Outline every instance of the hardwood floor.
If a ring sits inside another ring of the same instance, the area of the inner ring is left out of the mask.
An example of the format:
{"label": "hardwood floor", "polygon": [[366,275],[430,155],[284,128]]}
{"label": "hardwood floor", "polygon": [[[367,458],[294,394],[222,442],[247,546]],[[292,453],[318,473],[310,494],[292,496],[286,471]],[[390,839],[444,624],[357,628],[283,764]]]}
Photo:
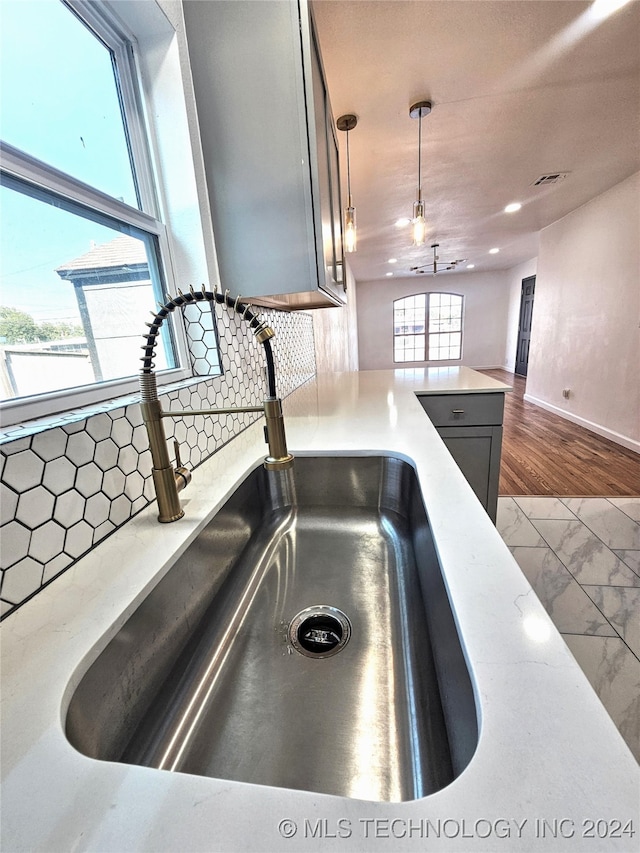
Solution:
{"label": "hardwood floor", "polygon": [[594,433],[523,399],[526,382],[524,378],[500,369],[479,371],[515,387],[512,393],[506,393],[502,453],[499,490],[500,495],[609,496],[640,496],[640,455]]}

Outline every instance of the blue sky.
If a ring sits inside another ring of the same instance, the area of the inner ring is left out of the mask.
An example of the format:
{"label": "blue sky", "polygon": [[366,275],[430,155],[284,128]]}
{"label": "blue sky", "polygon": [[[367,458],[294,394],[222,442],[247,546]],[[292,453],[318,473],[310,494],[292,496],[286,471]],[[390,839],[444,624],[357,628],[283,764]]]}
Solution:
{"label": "blue sky", "polygon": [[[73,176],[135,206],[136,198],[109,50],[58,0],[0,0],[0,136],[3,140]],[[36,319],[77,319],[77,305],[71,284],[61,281],[54,268],[88,251],[93,240],[98,245],[116,237],[119,233],[4,187],[0,191],[0,303],[27,311]]]}

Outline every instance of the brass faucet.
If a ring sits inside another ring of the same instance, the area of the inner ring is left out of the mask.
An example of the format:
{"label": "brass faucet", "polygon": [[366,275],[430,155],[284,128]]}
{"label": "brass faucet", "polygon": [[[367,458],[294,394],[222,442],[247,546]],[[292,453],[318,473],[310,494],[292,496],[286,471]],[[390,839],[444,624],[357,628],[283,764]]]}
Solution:
{"label": "brass faucet", "polygon": [[[141,409],[148,436],[153,465],[152,474],[159,511],[158,520],[163,523],[175,521],[185,515],[180,503],[179,494],[191,480],[191,473],[181,462],[178,442],[174,440],[175,467],[171,464],[162,418],[177,418],[201,415],[218,415],[234,413],[263,413],[266,420],[265,432],[270,454],[265,458],[264,465],[267,470],[283,470],[292,466],[294,458],[287,449],[281,400],[276,396],[275,383],[275,372],[270,341],[275,335],[274,331],[257,317],[251,310],[250,306],[239,303],[239,297],[233,301],[227,293],[209,292],[203,287],[201,291],[195,291],[192,287],[187,295],[178,290],[178,296],[170,297],[157,313],[153,312],[154,322],[147,324],[149,331],[145,336],[143,367],[140,373]],[[253,406],[197,410],[163,411],[158,395],[153,359],[158,333],[163,322],[173,310],[198,301],[217,302],[235,310],[247,321],[258,341],[264,345],[267,364],[269,395],[260,406]]]}

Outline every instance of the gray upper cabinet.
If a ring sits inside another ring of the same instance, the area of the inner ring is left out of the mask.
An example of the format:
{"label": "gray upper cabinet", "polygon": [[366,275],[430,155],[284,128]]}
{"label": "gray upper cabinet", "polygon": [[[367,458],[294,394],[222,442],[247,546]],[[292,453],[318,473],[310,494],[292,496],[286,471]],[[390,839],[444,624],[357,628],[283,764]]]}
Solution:
{"label": "gray upper cabinet", "polygon": [[337,139],[320,56],[307,0],[217,0],[213,2],[185,0],[184,14],[222,288],[262,304],[291,309],[343,304],[346,300],[344,284],[340,184]]}

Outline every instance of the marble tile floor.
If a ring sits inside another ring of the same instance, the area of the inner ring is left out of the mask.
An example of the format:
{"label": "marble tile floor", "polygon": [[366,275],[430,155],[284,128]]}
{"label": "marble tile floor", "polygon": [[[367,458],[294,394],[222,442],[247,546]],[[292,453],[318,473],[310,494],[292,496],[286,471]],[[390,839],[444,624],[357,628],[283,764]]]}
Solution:
{"label": "marble tile floor", "polygon": [[569,498],[518,496],[498,498],[497,528],[636,758],[640,761],[640,497],[622,498]]}

